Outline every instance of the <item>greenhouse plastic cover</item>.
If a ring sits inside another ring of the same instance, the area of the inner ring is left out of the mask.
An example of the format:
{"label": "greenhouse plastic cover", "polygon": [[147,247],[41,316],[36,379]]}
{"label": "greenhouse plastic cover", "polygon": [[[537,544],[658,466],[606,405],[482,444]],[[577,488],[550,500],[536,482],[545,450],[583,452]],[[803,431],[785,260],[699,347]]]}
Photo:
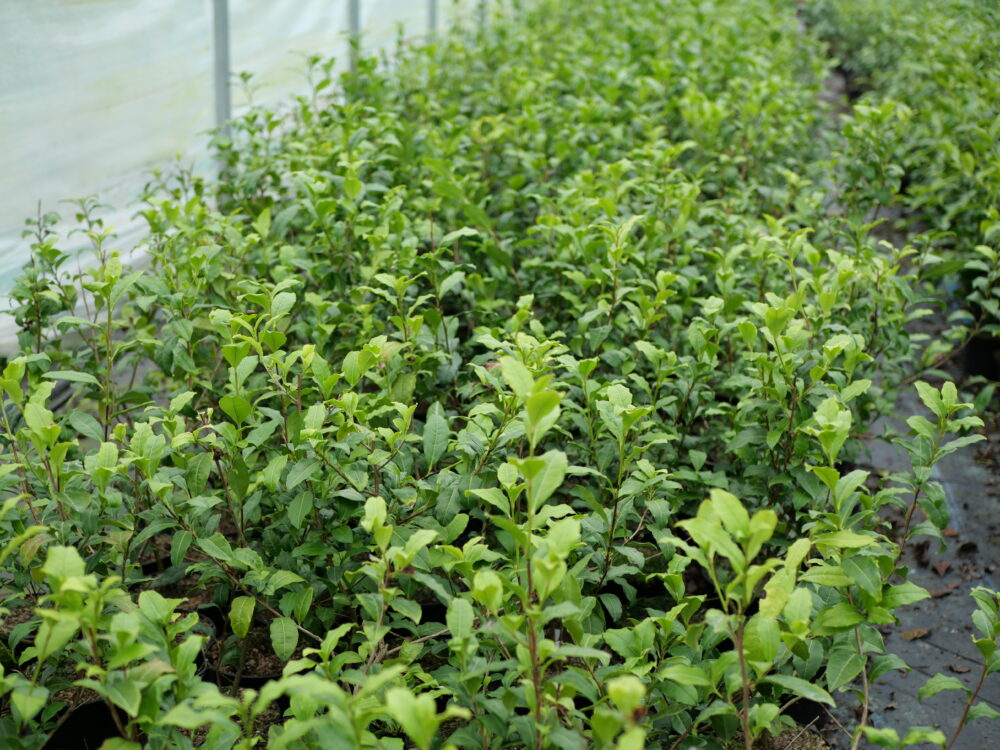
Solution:
{"label": "greenhouse plastic cover", "polygon": [[[208,132],[215,124],[215,37],[213,0],[10,0],[0,3],[0,23],[4,44],[0,46],[0,138],[5,162],[0,174],[0,292],[5,296],[29,256],[28,241],[21,238],[25,220],[40,209],[71,218],[75,207],[63,200],[93,195],[110,207],[102,211],[106,226],[116,229],[115,248],[128,252],[141,238],[144,224],[136,215],[138,197],[154,168],[177,160],[205,171],[212,167],[207,148]],[[338,71],[349,66],[349,0],[229,0],[230,72],[251,72],[253,104],[276,104],[305,89],[304,60],[309,53],[336,58]],[[403,38],[418,39],[428,32],[428,0],[359,0],[363,52],[392,51],[402,27]],[[473,4],[438,0],[438,28],[447,28],[453,17]],[[0,349],[9,349],[12,342],[11,317],[0,319]],[[231,102],[236,114],[248,101],[239,84],[231,86]],[[83,246],[79,234],[64,239],[59,246],[72,251]]]}

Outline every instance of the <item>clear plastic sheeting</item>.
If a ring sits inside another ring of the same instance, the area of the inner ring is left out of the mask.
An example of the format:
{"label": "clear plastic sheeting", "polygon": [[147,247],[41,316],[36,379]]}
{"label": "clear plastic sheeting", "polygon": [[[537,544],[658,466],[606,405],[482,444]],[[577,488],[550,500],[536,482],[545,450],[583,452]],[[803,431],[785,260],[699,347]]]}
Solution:
{"label": "clear plastic sheeting", "polygon": [[[306,74],[308,56],[315,54],[323,58],[336,58],[334,72],[346,70],[349,66],[348,0],[230,0],[230,33],[231,65],[233,74],[249,73],[252,77],[246,88],[234,74],[232,80],[232,100],[235,113],[249,104],[271,106],[309,89]],[[405,5],[424,5],[423,0],[404,0]]]}
{"label": "clear plastic sheeting", "polygon": [[466,28],[470,28],[472,24],[478,22],[479,10],[480,5],[479,0],[437,0],[438,8],[438,24],[440,29],[449,29],[457,25]]}
{"label": "clear plastic sheeting", "polygon": [[212,127],[214,117],[212,0],[190,0],[180,3],[157,0],[118,0],[111,2],[56,0],[0,3],[0,29],[4,30],[0,53],[0,144],[4,153],[0,181],[0,292],[7,292],[29,255],[28,243],[20,238],[26,218],[35,214],[38,208],[71,216],[74,208],[60,201],[96,194],[112,208],[105,221],[128,235],[139,224],[133,217],[135,200],[149,176],[150,169],[183,153],[185,161],[199,161],[206,152],[204,131]]}
{"label": "clear plastic sheeting", "polygon": [[[416,2],[412,0],[361,0],[361,27],[363,44],[367,53],[394,53],[398,41],[405,43],[410,40],[424,37],[428,31],[428,4],[422,1]],[[450,5],[450,0],[439,1],[439,5]]]}
{"label": "clear plastic sheeting", "polygon": [[[176,159],[204,173],[211,169],[207,132],[216,125],[216,75],[229,73],[231,110],[237,114],[250,103],[236,73],[249,72],[252,104],[274,106],[308,89],[305,61],[310,54],[338,60],[333,73],[349,68],[350,0],[228,0],[229,71],[217,70],[216,47],[215,10],[215,0],[10,0],[0,3],[0,142],[4,157],[0,187],[0,295],[7,293],[29,257],[29,241],[21,238],[25,220],[40,208],[71,217],[75,209],[64,200],[96,195],[108,207],[101,215],[118,236],[113,245],[138,262],[144,223],[136,214],[138,199],[154,168],[168,166]],[[405,43],[419,39],[429,32],[430,0],[357,0],[363,53],[392,53],[401,34]],[[458,21],[464,25],[475,21],[478,0],[437,0],[437,28],[443,32]],[[0,316],[0,353],[15,347],[12,318]],[[79,234],[63,238],[62,249],[84,253],[80,262],[87,264],[85,243]],[[2,296],[0,307],[8,307],[8,297]]]}

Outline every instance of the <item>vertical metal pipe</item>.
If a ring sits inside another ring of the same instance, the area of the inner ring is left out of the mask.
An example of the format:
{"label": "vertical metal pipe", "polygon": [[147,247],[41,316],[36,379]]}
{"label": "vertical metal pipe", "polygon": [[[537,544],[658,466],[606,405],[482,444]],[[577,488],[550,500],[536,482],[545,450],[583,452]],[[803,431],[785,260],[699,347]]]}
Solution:
{"label": "vertical metal pipe", "polygon": [[360,0],[349,0],[348,11],[348,28],[351,45],[350,58],[351,71],[356,72],[358,65],[358,61],[360,49],[360,34],[361,30],[360,9]]}
{"label": "vertical metal pipe", "polygon": [[436,35],[438,28],[438,9],[437,0],[428,0],[428,17],[427,21],[428,29],[428,35],[432,37]]}
{"label": "vertical metal pipe", "polygon": [[229,11],[228,0],[213,0],[214,12],[214,64],[215,116],[216,126],[228,133],[228,124],[231,119],[230,62],[230,44]]}

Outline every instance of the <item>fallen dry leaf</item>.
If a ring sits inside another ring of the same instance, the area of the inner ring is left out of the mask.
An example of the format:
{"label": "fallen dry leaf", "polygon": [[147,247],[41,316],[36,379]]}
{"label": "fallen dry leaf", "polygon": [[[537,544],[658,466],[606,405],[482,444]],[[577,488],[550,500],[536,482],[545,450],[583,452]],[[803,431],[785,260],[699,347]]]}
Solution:
{"label": "fallen dry leaf", "polygon": [[935,562],[934,562],[932,566],[939,576],[943,577],[948,571],[951,567],[951,562],[946,560],[940,560]]}
{"label": "fallen dry leaf", "polygon": [[930,590],[929,592],[932,598],[941,598],[952,594],[957,586],[956,584],[950,584],[946,588]]}
{"label": "fallen dry leaf", "polygon": [[945,537],[949,537],[954,538],[959,536],[960,532],[956,529],[952,527],[947,527],[942,532]]}
{"label": "fallen dry leaf", "polygon": [[917,628],[900,633],[902,638],[907,641],[911,641],[923,638],[929,635],[932,631],[928,628]]}
{"label": "fallen dry leaf", "polygon": [[954,673],[962,674],[966,673],[970,671],[970,667],[966,665],[962,664],[957,664],[947,663],[943,665]]}

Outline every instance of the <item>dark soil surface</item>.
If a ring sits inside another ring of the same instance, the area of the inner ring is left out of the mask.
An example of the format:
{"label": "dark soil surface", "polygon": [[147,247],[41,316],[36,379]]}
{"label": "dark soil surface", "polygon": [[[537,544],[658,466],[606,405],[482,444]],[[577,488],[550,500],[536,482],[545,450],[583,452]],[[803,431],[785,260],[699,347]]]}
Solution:
{"label": "dark soil surface", "polygon": [[[280,675],[286,663],[278,658],[273,649],[267,624],[255,624],[246,636],[242,675],[261,677]],[[226,675],[236,675],[239,663],[239,644],[228,638],[225,651],[219,672]],[[219,663],[221,642],[217,641],[210,646],[207,655],[208,665],[215,669]],[[303,649],[307,644],[300,642],[291,658],[299,658]]]}
{"label": "dark soil surface", "polygon": [[7,614],[0,616],[0,640],[6,642],[15,627],[32,619],[35,615],[35,605],[24,605],[8,608]]}
{"label": "dark soil surface", "polygon": [[829,750],[829,746],[820,734],[809,727],[787,729],[776,737],[765,734],[756,744],[760,750]]}

